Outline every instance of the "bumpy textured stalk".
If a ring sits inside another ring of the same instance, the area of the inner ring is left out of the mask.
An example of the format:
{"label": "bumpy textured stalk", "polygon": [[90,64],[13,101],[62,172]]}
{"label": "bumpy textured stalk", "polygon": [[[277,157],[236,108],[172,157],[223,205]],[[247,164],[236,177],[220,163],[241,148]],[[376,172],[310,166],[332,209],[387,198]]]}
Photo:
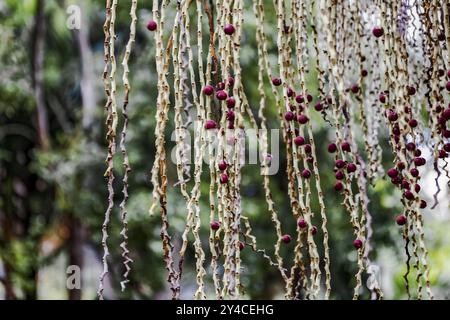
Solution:
{"label": "bumpy textured stalk", "polygon": [[121,134],[120,147],[123,157],[124,176],[122,180],[123,186],[122,192],[123,194],[123,199],[120,205],[120,213],[122,224],[121,236],[123,237],[123,241],[120,245],[122,249],[123,265],[124,263],[125,271],[121,285],[122,291],[125,290],[126,285],[129,281],[128,276],[131,270],[130,263],[134,261],[129,256],[130,251],[128,250],[127,243],[128,236],[127,235],[127,215],[126,204],[129,197],[128,190],[128,177],[131,170],[126,144],[126,137],[129,118],[128,116],[127,107],[129,103],[129,96],[131,88],[129,80],[129,68],[128,63],[135,40],[137,19],[136,12],[138,4],[138,0],[133,0],[130,11],[131,22],[130,27],[130,34],[128,42],[125,49],[124,57],[122,62],[123,70],[123,81],[125,93],[122,109],[122,113],[124,120],[123,126]]}
{"label": "bumpy textured stalk", "polygon": [[[97,293],[100,300],[103,300],[104,280],[109,271],[108,264],[109,249],[107,244],[108,234],[108,227],[112,210],[114,206],[114,191],[113,187],[114,177],[114,165],[113,160],[116,150],[116,131],[118,118],[117,117],[116,87],[116,81],[115,77],[116,73],[115,46],[115,25],[117,5],[117,0],[113,0],[111,4],[110,0],[106,2],[106,10],[107,14],[104,26],[105,36],[105,61],[106,63],[103,75],[105,86],[105,90],[108,95],[107,104],[106,108],[108,113],[106,122],[108,129],[107,133],[108,149],[108,154],[106,160],[108,166],[104,175],[107,177],[108,194],[108,206],[105,214],[105,218],[102,227],[102,245],[104,253],[102,258],[103,270],[100,276],[98,291]],[[108,77],[108,68],[109,70],[109,79],[105,79]]]}

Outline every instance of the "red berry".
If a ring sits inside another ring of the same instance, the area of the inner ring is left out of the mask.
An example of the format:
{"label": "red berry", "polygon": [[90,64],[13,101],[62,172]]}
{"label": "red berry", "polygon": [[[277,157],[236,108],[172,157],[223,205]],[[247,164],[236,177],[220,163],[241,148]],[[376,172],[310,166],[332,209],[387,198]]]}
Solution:
{"label": "red berry", "polygon": [[337,147],[335,143],[330,143],[328,146],[328,151],[329,153],[333,153],[337,151]]}
{"label": "red berry", "polygon": [[335,191],[341,191],[343,188],[344,187],[342,182],[340,181],[338,181],[336,182],[334,187]]}
{"label": "red berry", "polygon": [[413,200],[414,198],[414,194],[409,190],[405,190],[404,194],[403,194],[405,198],[409,200]]}
{"label": "red berry", "polygon": [[306,95],[306,100],[308,100],[308,102],[314,101],[313,100],[313,96],[309,94]]}
{"label": "red berry", "polygon": [[384,94],[380,94],[379,96],[379,100],[381,103],[385,103],[386,101],[386,96]]}
{"label": "red berry", "polygon": [[449,91],[450,91],[450,82],[449,80],[446,84],[446,90]]}
{"label": "red berry", "polygon": [[227,174],[223,173],[225,174],[221,174],[220,177],[220,183],[224,184],[228,183],[229,179]]}
{"label": "red berry", "polygon": [[309,118],[305,115],[302,114],[297,117],[297,121],[301,124],[306,124],[309,120]]}
{"label": "red berry", "polygon": [[388,170],[387,173],[390,178],[393,178],[399,175],[397,174],[399,173],[397,169],[393,168],[392,168]]}
{"label": "red berry", "polygon": [[410,185],[408,181],[405,179],[404,178],[401,182],[401,187],[404,189],[410,190],[408,189],[410,189]]}
{"label": "red berry", "polygon": [[412,95],[411,96],[415,94],[416,92],[416,91],[415,87],[411,86],[407,86],[407,91],[408,95]]}
{"label": "red berry", "polygon": [[345,141],[344,141],[341,146],[343,151],[349,152],[351,151],[351,147],[349,142]]}
{"label": "red berry", "polygon": [[226,100],[227,106],[228,108],[232,108],[235,107],[236,101],[234,98],[235,97],[230,97]]}
{"label": "red berry", "polygon": [[408,122],[409,126],[412,128],[413,128],[417,127],[418,123],[419,122],[415,119],[410,119]]}
{"label": "red berry", "polygon": [[361,71],[361,75],[362,77],[366,77],[368,75],[368,71],[364,69],[362,70]]}
{"label": "red berry", "polygon": [[410,171],[411,175],[414,177],[418,177],[419,175],[419,170],[415,168],[412,168]]}
{"label": "red berry", "polygon": [[400,215],[396,217],[396,223],[400,226],[402,226],[406,224],[407,220],[406,216],[404,215]]}
{"label": "red berry", "polygon": [[228,78],[228,85],[229,87],[233,87],[234,85],[234,78],[230,76]]}
{"label": "red berry", "polygon": [[224,90],[225,88],[225,83],[223,82],[219,82],[216,86],[216,90]]}
{"label": "red berry", "polygon": [[212,85],[206,85],[203,89],[203,93],[208,96],[212,95],[214,91],[214,89]]}
{"label": "red berry", "polygon": [[205,129],[209,130],[210,129],[215,129],[217,125],[215,121],[213,120],[207,120],[204,126],[205,128]]}
{"label": "red berry", "polygon": [[347,171],[348,173],[352,173],[356,171],[357,169],[356,165],[353,163],[349,163],[347,166]]}
{"label": "red berry", "polygon": [[444,110],[442,114],[442,116],[446,121],[449,120],[450,120],[450,108],[448,108]]}
{"label": "red berry", "polygon": [[342,180],[344,177],[344,173],[341,171],[337,171],[335,175],[336,179],[338,180]]}
{"label": "red berry", "polygon": [[235,27],[231,24],[227,24],[224,28],[224,30],[225,34],[230,35],[232,35],[235,31]]}
{"label": "red berry", "polygon": [[287,96],[289,97],[293,97],[295,95],[295,91],[291,88],[289,87],[287,90]]}
{"label": "red berry", "polygon": [[416,184],[414,187],[415,192],[418,193],[420,192],[421,188],[419,184]]}
{"label": "red berry", "polygon": [[391,179],[391,183],[395,184],[393,185],[397,185],[400,184],[402,182],[401,178],[397,176],[398,177],[395,177]]}
{"label": "red berry", "polygon": [[302,172],[302,177],[306,179],[310,178],[311,174],[310,170],[306,169],[305,168]]}
{"label": "red berry", "polygon": [[289,244],[291,241],[291,236],[287,234],[283,235],[281,239],[285,244]]}
{"label": "red berry", "polygon": [[420,208],[423,209],[427,207],[427,202],[425,200],[421,200],[420,203]]}
{"label": "red berry", "polygon": [[316,226],[312,226],[311,231],[311,233],[313,236],[317,234],[318,230]]}
{"label": "red berry", "polygon": [[305,141],[304,137],[300,136],[298,136],[294,138],[294,143],[298,146],[300,146],[304,144],[305,142]]}
{"label": "red berry", "polygon": [[218,92],[217,90],[216,96],[218,100],[223,100],[227,99],[228,95],[227,94],[224,90],[219,90]]}
{"label": "red berry", "polygon": [[272,84],[275,86],[280,86],[282,84],[282,80],[280,78],[276,77],[275,77],[273,78],[272,79]]}
{"label": "red berry", "polygon": [[295,98],[296,102],[299,103],[303,103],[304,101],[304,99],[302,95],[297,95]]}
{"label": "red berry", "polygon": [[223,160],[219,162],[218,167],[220,171],[223,171],[227,169],[228,165],[226,161],[224,160]]}
{"label": "red berry", "polygon": [[442,132],[442,136],[445,138],[450,138],[450,130],[443,130]]}
{"label": "red berry", "polygon": [[398,125],[395,125],[393,129],[393,134],[397,136],[400,135],[401,131],[400,133],[400,129]]}
{"label": "red berry", "polygon": [[239,249],[242,251],[245,247],[245,243],[241,241],[239,241]]}
{"label": "red berry", "polygon": [[444,151],[446,150],[441,149],[440,151],[439,149],[438,157],[442,159],[443,159],[447,158],[448,154]]}
{"label": "red berry", "polygon": [[147,25],[147,29],[150,31],[155,31],[157,28],[157,24],[154,20],[150,20]]}
{"label": "red berry", "polygon": [[351,89],[352,93],[356,94],[357,93],[358,93],[360,89],[358,85],[355,84],[351,86]]}
{"label": "red berry", "polygon": [[391,111],[388,113],[388,117],[389,121],[394,122],[398,119],[398,115],[395,111]]}
{"label": "red berry", "polygon": [[397,163],[397,168],[401,170],[405,169],[406,166],[404,162],[401,161]]}
{"label": "red berry", "polygon": [[312,148],[310,144],[306,144],[304,147],[305,153],[310,154],[312,152]]}
{"label": "red berry", "polygon": [[218,230],[220,227],[220,223],[218,221],[214,221],[210,223],[210,226],[212,230]]}
{"label": "red berry", "polygon": [[372,34],[377,38],[381,37],[382,35],[383,37],[384,32],[383,28],[380,26],[375,26],[372,30]]}
{"label": "red berry", "polygon": [[450,152],[450,143],[446,143],[443,148],[446,152]]}
{"label": "red berry", "polygon": [[235,117],[235,113],[231,110],[230,110],[226,112],[226,116],[227,120],[232,121],[234,121]]}
{"label": "red berry", "polygon": [[423,157],[415,157],[414,160],[414,164],[417,166],[421,166],[425,165],[426,161]]}
{"label": "red berry", "polygon": [[406,144],[406,149],[409,151],[414,151],[416,149],[416,145],[412,142],[410,142]]}
{"label": "red berry", "polygon": [[335,161],[335,166],[340,169],[345,167],[346,163],[344,160],[340,159],[339,159]]}
{"label": "red berry", "polygon": [[355,249],[359,249],[362,248],[363,244],[363,242],[359,239],[355,239],[353,243],[353,247],[354,245]]}
{"label": "red berry", "polygon": [[299,218],[297,222],[297,225],[302,229],[303,229],[307,227],[307,224],[305,220],[301,218]]}
{"label": "red berry", "polygon": [[322,106],[321,102],[317,102],[314,107],[316,111],[321,111],[323,110],[323,106]]}
{"label": "red berry", "polygon": [[295,116],[293,112],[291,111],[287,111],[284,115],[285,120],[290,121],[292,121],[293,120]]}

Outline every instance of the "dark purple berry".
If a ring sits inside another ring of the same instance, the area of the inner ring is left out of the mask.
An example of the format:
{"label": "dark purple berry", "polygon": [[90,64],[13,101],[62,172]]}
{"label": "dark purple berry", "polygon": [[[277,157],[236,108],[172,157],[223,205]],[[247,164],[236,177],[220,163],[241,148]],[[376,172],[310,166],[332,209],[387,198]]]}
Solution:
{"label": "dark purple berry", "polygon": [[390,178],[394,178],[394,177],[398,176],[399,173],[397,169],[393,168],[392,168],[388,170],[387,173]]}
{"label": "dark purple berry", "polygon": [[380,26],[376,26],[372,29],[372,34],[377,38],[381,38],[379,37],[383,36],[384,32],[383,28]]}
{"label": "dark purple berry", "polygon": [[301,124],[306,124],[309,120],[309,118],[305,115],[302,114],[297,117],[297,121]]}
{"label": "dark purple berry", "polygon": [[306,169],[305,168],[302,172],[302,177],[306,179],[310,178],[311,174],[310,170]]}
{"label": "dark purple berry", "polygon": [[228,183],[229,179],[227,174],[224,173],[220,175],[220,183],[223,184],[224,184]]}
{"label": "dark purple berry", "polygon": [[230,35],[232,35],[235,31],[235,27],[231,24],[227,24],[224,28],[224,30],[225,34]]}
{"label": "dark purple berry", "polygon": [[353,246],[356,248],[354,249],[358,249],[362,248],[363,244],[363,243],[360,239],[356,239],[355,241],[354,239]]}
{"label": "dark purple berry", "polygon": [[215,121],[213,120],[207,120],[205,123],[204,127],[206,127],[204,128],[208,130],[212,129],[215,129],[217,125]]}
{"label": "dark purple berry", "polygon": [[347,166],[347,171],[348,173],[352,173],[356,171],[357,169],[356,165],[353,163],[349,163]]}
{"label": "dark purple berry", "polygon": [[211,229],[216,231],[217,230],[220,228],[220,223],[218,221],[214,221],[210,223],[210,225]]}
{"label": "dark purple berry", "polygon": [[285,118],[286,119],[284,120],[291,121],[293,120],[295,116],[293,112],[291,111],[287,111],[284,116]]}
{"label": "dark purple berry", "polygon": [[406,224],[407,220],[406,216],[402,214],[402,215],[397,216],[396,219],[396,223],[400,226],[402,226]]}
{"label": "dark purple berry", "polygon": [[228,96],[226,92],[223,90],[219,90],[218,92],[217,90],[216,97],[219,100],[226,100]]}
{"label": "dark purple berry", "polygon": [[212,85],[206,85],[203,89],[203,93],[208,96],[212,95],[214,93],[214,89]]}
{"label": "dark purple berry", "polygon": [[294,143],[298,146],[304,145],[305,144],[305,140],[304,137],[300,136],[298,136],[294,138]]}
{"label": "dark purple berry", "polygon": [[227,169],[228,165],[226,161],[223,160],[219,162],[218,167],[220,171],[225,171]]}
{"label": "dark purple berry", "polygon": [[283,235],[281,239],[283,242],[283,243],[288,244],[291,242],[291,236],[287,234],[286,234],[284,235]]}
{"label": "dark purple berry", "polygon": [[155,31],[157,28],[157,24],[154,20],[150,20],[147,25],[147,29],[150,31]]}
{"label": "dark purple berry", "polygon": [[337,171],[335,175],[336,179],[338,180],[342,180],[344,177],[344,173],[341,171]]}
{"label": "dark purple berry", "polygon": [[301,218],[299,218],[297,222],[297,225],[302,229],[303,229],[307,227],[307,224],[305,220]]}
{"label": "dark purple berry", "polygon": [[335,143],[330,143],[328,146],[328,151],[329,153],[333,153],[337,151],[337,147]]}
{"label": "dark purple berry", "polygon": [[282,84],[282,80],[281,79],[277,77],[273,77],[272,80],[272,84],[275,86],[280,86]]}
{"label": "dark purple berry", "polygon": [[339,159],[335,161],[335,166],[340,169],[345,167],[346,163],[344,160],[340,159]]}

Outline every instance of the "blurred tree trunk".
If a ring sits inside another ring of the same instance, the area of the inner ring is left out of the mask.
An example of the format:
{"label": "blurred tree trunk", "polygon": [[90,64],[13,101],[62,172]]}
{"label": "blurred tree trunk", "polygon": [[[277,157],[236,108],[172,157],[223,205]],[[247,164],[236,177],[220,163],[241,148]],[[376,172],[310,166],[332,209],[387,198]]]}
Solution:
{"label": "blurred tree trunk", "polygon": [[37,115],[38,135],[40,146],[43,150],[48,150],[50,147],[49,126],[47,109],[45,104],[44,85],[44,55],[45,35],[46,25],[45,23],[44,0],[37,0],[36,4],[35,23],[33,32],[31,56],[32,66],[32,82],[36,101]]}
{"label": "blurred tree trunk", "polygon": [[75,31],[79,49],[81,69],[81,78],[80,82],[82,101],[82,127],[84,132],[89,136],[96,133],[92,131],[95,120],[95,110],[97,101],[96,100],[94,81],[95,75],[93,66],[94,64],[92,52],[89,42],[89,21],[85,18],[89,16],[88,11],[88,7],[85,0],[81,0],[79,3],[81,7],[82,17],[82,21],[80,30]]}
{"label": "blurred tree trunk", "polygon": [[[84,255],[83,251],[84,239],[84,227],[80,220],[76,217],[74,215],[70,215],[68,221],[68,225],[70,232],[70,237],[68,242],[69,258],[69,265],[75,265],[79,267],[82,273],[83,268],[84,264]],[[82,287],[79,289],[68,289],[68,296],[69,300],[81,300],[82,296]],[[83,281],[82,277],[80,281]]]}
{"label": "blurred tree trunk", "polygon": [[[79,51],[79,61],[81,73],[80,77],[80,81],[82,108],[82,131],[85,138],[92,141],[95,135],[99,133],[95,126],[95,109],[97,103],[94,84],[95,74],[94,64],[92,51],[89,42],[89,22],[87,18],[89,15],[87,2],[84,0],[77,2],[81,9],[82,16],[81,28],[78,30],[74,30],[75,38]],[[68,227],[70,231],[69,250],[69,264],[79,266],[80,270],[83,270],[84,264],[84,257],[83,248],[85,241],[85,235],[86,227],[79,218],[74,215],[70,215]],[[81,300],[82,296],[82,289],[79,290],[75,289],[72,290],[68,289],[69,300]],[[84,173],[80,173],[77,178],[77,183],[82,189],[82,183],[86,178]]]}

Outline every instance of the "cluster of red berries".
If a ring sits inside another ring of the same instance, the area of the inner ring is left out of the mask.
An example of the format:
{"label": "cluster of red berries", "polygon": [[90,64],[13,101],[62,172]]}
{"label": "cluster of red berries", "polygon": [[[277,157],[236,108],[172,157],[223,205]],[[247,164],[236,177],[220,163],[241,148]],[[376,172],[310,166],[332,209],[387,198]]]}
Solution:
{"label": "cluster of red berries", "polygon": [[[348,162],[341,159],[335,159],[335,174],[336,182],[334,188],[336,191],[340,191],[344,189],[344,185],[342,181],[345,177],[345,173],[350,174],[356,172],[357,168],[355,163]],[[347,152],[351,152],[351,146],[349,142],[343,141],[341,144],[342,151]],[[334,153],[339,149],[335,143],[330,143],[328,146],[328,153]]]}
{"label": "cluster of red berries", "polygon": [[[216,90],[215,97],[220,101],[225,101],[229,111],[226,112],[226,118],[228,121],[228,129],[234,129],[234,125],[235,115],[233,108],[235,107],[236,101],[234,97],[228,95],[226,89],[227,85],[229,89],[231,91],[234,85],[234,78],[230,76],[227,80],[227,84],[223,82],[218,83],[215,88],[211,85],[207,85],[202,89],[203,94],[207,96],[212,96]],[[210,130],[208,129],[213,129],[217,128],[217,123],[213,120],[207,120],[205,123],[205,129]]]}
{"label": "cluster of red berries", "polygon": [[[303,230],[307,228],[308,224],[307,223],[303,218],[299,218],[297,222],[298,227]],[[313,225],[310,229],[310,231],[313,236],[317,234],[318,230],[316,226]]]}
{"label": "cluster of red berries", "polygon": [[226,170],[228,166],[227,162],[224,160],[223,160],[219,162],[218,167],[221,172],[219,179],[221,184],[227,184],[229,180],[229,178],[226,172]]}
{"label": "cluster of red berries", "polygon": [[[444,144],[443,148],[438,151],[439,152],[438,157],[441,158],[447,158],[450,151],[450,143],[448,139],[450,139],[450,129],[447,125],[447,124],[450,119],[450,103],[445,109],[440,106],[436,107],[435,111],[439,114],[438,119],[438,133],[442,134],[443,139],[447,139],[446,143]],[[446,85],[450,86],[450,80]],[[448,73],[450,77],[450,69]]]}

